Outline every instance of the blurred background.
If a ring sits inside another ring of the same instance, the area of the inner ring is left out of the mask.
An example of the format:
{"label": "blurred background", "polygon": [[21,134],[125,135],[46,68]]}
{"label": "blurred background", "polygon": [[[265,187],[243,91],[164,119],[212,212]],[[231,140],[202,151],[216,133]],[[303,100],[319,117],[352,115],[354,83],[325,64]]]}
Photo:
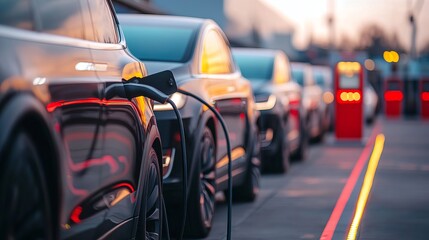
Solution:
{"label": "blurred background", "polygon": [[[412,116],[418,114],[418,98],[419,79],[429,76],[429,32],[423,29],[429,25],[429,13],[429,4],[422,0],[304,0],[298,1],[290,0],[134,0],[113,0],[117,13],[139,13],[187,16],[213,19],[217,22],[227,35],[233,47],[255,47],[279,49],[283,50],[291,61],[308,62],[312,64],[333,66],[337,62],[343,60],[358,61],[365,65],[367,82],[371,84],[381,99],[383,86],[383,79],[393,76],[398,77],[404,81],[404,114]],[[390,52],[394,52],[394,58],[390,59]]]}

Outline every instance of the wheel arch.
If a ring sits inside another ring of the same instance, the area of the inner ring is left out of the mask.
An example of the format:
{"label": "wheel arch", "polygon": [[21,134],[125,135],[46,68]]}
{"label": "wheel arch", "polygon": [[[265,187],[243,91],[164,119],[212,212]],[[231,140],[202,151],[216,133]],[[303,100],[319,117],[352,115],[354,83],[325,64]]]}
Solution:
{"label": "wheel arch", "polygon": [[[210,130],[213,136],[215,143],[218,141],[217,140],[217,134],[215,125],[215,121],[213,117],[214,116],[212,116],[207,119],[206,125]],[[215,144],[215,147],[217,147],[216,144]]]}
{"label": "wheel arch", "polygon": [[[31,141],[35,144],[37,152],[40,154],[42,167],[47,179],[48,194],[54,209],[53,220],[56,227],[60,222],[60,209],[62,200],[61,197],[61,154],[57,139],[52,128],[50,126],[52,123],[43,105],[34,97],[29,94],[16,94],[6,99],[0,112],[0,126],[2,126],[2,130],[0,134],[0,156],[4,155],[4,151],[9,147],[9,141],[17,131],[22,130],[29,134]],[[59,229],[56,229],[55,233],[57,238]]]}

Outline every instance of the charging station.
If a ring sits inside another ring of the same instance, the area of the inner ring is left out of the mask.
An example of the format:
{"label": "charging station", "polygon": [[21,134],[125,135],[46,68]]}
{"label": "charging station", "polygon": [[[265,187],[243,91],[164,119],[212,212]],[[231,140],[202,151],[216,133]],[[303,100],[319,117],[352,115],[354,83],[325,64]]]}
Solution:
{"label": "charging station", "polygon": [[339,62],[335,67],[335,94],[336,98],[335,105],[335,135],[337,139],[350,140],[357,140],[361,139],[363,130],[363,69],[360,63],[356,62]]}
{"label": "charging station", "polygon": [[395,76],[394,76],[387,78],[384,83],[384,104],[385,116],[389,118],[395,118],[400,116],[402,112],[402,108],[403,92],[404,87],[402,82],[401,79]]}
{"label": "charging station", "polygon": [[420,90],[420,111],[421,117],[425,119],[429,119],[429,77],[421,79],[419,88]]}

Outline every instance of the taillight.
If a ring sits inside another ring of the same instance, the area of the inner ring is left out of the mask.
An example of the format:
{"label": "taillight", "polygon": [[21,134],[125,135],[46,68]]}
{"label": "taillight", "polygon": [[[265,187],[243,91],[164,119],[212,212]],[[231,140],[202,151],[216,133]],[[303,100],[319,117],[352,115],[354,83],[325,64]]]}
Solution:
{"label": "taillight", "polygon": [[422,102],[423,101],[429,101],[429,92],[423,92],[421,95]]}
{"label": "taillight", "polygon": [[400,91],[395,90],[393,91],[386,91],[384,95],[385,101],[402,101],[403,97],[403,93]]}

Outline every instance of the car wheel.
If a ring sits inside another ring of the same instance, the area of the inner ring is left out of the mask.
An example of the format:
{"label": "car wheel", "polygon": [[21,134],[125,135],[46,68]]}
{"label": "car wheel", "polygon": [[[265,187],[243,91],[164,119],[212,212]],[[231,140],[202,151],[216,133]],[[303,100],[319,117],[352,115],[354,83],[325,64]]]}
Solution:
{"label": "car wheel", "polygon": [[[251,202],[255,200],[259,192],[260,188],[260,179],[261,173],[260,169],[261,165],[260,157],[252,157],[246,174],[245,179],[242,185],[238,186],[233,189],[233,201],[242,202]],[[226,197],[228,197],[228,189],[225,192]]]}
{"label": "car wheel", "polygon": [[215,154],[215,144],[213,136],[209,128],[206,127],[200,139],[200,146],[199,144],[200,151],[197,151],[198,157],[196,158],[197,166],[196,170],[192,176],[192,180],[188,197],[188,209],[186,229],[185,234],[190,237],[195,237],[199,238],[207,236],[212,226],[212,222],[214,213],[215,205],[216,182],[215,165],[216,161]]}
{"label": "car wheel", "polygon": [[52,218],[46,178],[42,164],[42,159],[29,135],[23,132],[18,132],[13,139],[11,139],[9,147],[5,148],[5,154],[1,156],[0,169],[0,208],[2,212],[0,215],[0,239],[54,239],[56,230]]}
{"label": "car wheel", "polygon": [[312,143],[320,143],[324,141],[325,131],[324,123],[324,118],[319,113],[318,118],[318,124],[319,132],[317,136],[316,136],[312,139]]}
{"label": "car wheel", "polygon": [[300,133],[300,140],[298,149],[294,152],[291,156],[293,160],[303,161],[306,160],[307,156],[308,148],[308,134],[306,129],[308,129],[308,127],[303,123],[299,125],[301,126]]}
{"label": "car wheel", "polygon": [[271,172],[276,173],[285,173],[289,170],[290,166],[290,160],[289,147],[286,141],[286,135],[282,138],[282,143],[279,148],[275,156],[274,155],[274,160],[275,160],[272,165],[272,169]]}
{"label": "car wheel", "polygon": [[146,176],[144,186],[145,187],[144,204],[140,217],[145,220],[140,223],[138,235],[141,239],[151,240],[162,239],[162,219],[163,215],[162,200],[162,190],[161,177],[158,159],[157,155],[155,150],[151,149],[149,156],[149,166],[145,175]]}

